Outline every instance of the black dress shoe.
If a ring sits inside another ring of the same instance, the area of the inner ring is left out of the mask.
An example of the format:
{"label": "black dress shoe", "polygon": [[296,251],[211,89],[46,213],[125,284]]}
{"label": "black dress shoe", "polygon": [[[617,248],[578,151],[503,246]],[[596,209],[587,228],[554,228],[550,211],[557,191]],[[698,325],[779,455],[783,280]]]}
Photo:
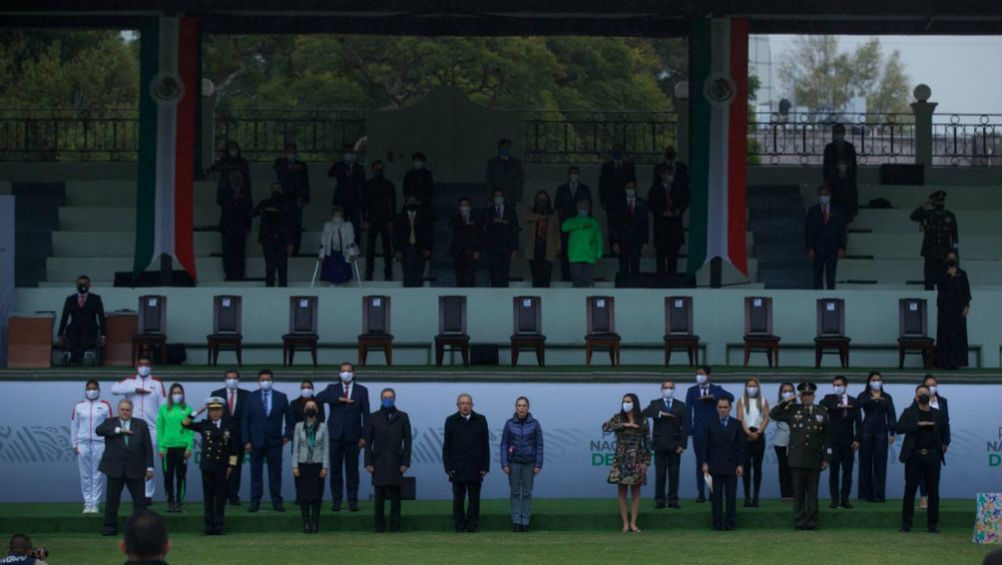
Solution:
{"label": "black dress shoe", "polygon": [[752,503],[750,498],[745,498],[743,505],[743,507],[748,508],[752,507]]}
{"label": "black dress shoe", "polygon": [[455,532],[460,533],[466,532],[465,531],[465,526],[461,525],[457,525],[456,527],[455,525]]}
{"label": "black dress shoe", "polygon": [[731,525],[727,525],[729,526],[725,526],[724,530],[727,531],[733,531],[735,528],[735,526]]}
{"label": "black dress shoe", "polygon": [[666,507],[665,503],[661,502],[662,503],[655,503],[655,509],[662,509],[666,508]]}
{"label": "black dress shoe", "polygon": [[902,524],[899,530],[901,532],[910,532],[911,530],[911,525],[909,524]]}
{"label": "black dress shoe", "polygon": [[808,526],[804,526],[804,528],[803,529],[807,531],[813,531],[817,530],[817,526],[815,525],[810,525]]}
{"label": "black dress shoe", "polygon": [[529,525],[522,524],[520,531],[524,533],[531,531]]}
{"label": "black dress shoe", "polygon": [[332,505],[332,511],[335,512],[339,512],[341,509],[341,505],[336,503]]}
{"label": "black dress shoe", "polygon": [[713,528],[716,531],[722,531],[723,529],[723,527],[719,525],[714,525]]}
{"label": "black dress shoe", "polygon": [[471,533],[477,533],[479,529],[478,525],[468,525],[465,529],[466,532]]}
{"label": "black dress shoe", "polygon": [[359,510],[359,508],[357,504],[349,504],[349,511],[352,512],[358,512]]}
{"label": "black dress shoe", "polygon": [[374,527],[374,533],[385,533],[385,527]]}
{"label": "black dress shoe", "polygon": [[147,508],[151,507],[153,505],[153,501],[152,497],[145,497],[145,504]]}
{"label": "black dress shoe", "polygon": [[931,533],[936,534],[940,533],[940,530],[938,526],[932,526],[928,528],[928,532]]}
{"label": "black dress shoe", "polygon": [[104,536],[116,536],[118,535],[118,531],[116,530],[102,530],[101,535]]}
{"label": "black dress shoe", "polygon": [[229,505],[234,506],[241,506],[242,504],[239,498],[233,498],[229,500]]}
{"label": "black dress shoe", "polygon": [[275,502],[277,503],[273,503],[273,507],[274,511],[279,512],[284,512],[286,511],[283,503],[281,502]]}
{"label": "black dress shoe", "polygon": [[676,504],[670,504],[668,507],[668,508],[673,509],[681,509],[681,507],[679,504],[675,503]]}
{"label": "black dress shoe", "polygon": [[259,511],[260,507],[260,503],[258,502],[251,502],[248,508],[248,512],[252,513],[257,512]]}
{"label": "black dress shoe", "polygon": [[176,510],[175,503],[171,500],[170,499],[167,503],[167,508],[166,512],[168,513],[172,513],[176,512]]}
{"label": "black dress shoe", "polygon": [[841,507],[847,509],[851,509],[854,507],[853,506],[850,502],[846,501],[845,501],[841,503]]}
{"label": "black dress shoe", "polygon": [[832,509],[836,509],[839,508],[839,503],[835,502],[831,502],[829,507]]}
{"label": "black dress shoe", "polygon": [[212,528],[206,527],[203,531],[203,536],[208,536],[215,535],[215,530]]}
{"label": "black dress shoe", "polygon": [[696,500],[697,503],[702,503],[706,502],[706,499],[704,495],[699,495],[697,499]]}
{"label": "black dress shoe", "polygon": [[512,531],[515,532],[520,532],[521,530],[521,526],[522,525],[513,523],[512,526]]}

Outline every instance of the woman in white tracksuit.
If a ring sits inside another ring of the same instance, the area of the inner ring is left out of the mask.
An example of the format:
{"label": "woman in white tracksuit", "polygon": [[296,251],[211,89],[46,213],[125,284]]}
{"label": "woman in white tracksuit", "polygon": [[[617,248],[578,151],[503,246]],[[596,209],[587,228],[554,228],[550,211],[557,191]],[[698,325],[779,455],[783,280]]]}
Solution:
{"label": "woman in white tracksuit", "polygon": [[[143,419],[150,431],[153,452],[157,453],[156,423],[160,408],[166,401],[166,389],[161,380],[151,374],[151,363],[149,358],[141,356],[137,362],[137,375],[122,380],[110,387],[112,394],[128,399],[133,403],[133,417]],[[148,499],[152,499],[155,491],[155,478],[145,481],[145,494]]]}
{"label": "woman in white tracksuit", "polygon": [[84,400],[79,401],[75,406],[71,418],[71,443],[78,460],[82,493],[84,501],[84,514],[97,514],[99,504],[103,496],[105,477],[98,469],[105,447],[104,438],[95,434],[95,429],[108,418],[112,416],[112,407],[106,400],[100,400],[100,388],[98,382],[92,379],[86,383]]}

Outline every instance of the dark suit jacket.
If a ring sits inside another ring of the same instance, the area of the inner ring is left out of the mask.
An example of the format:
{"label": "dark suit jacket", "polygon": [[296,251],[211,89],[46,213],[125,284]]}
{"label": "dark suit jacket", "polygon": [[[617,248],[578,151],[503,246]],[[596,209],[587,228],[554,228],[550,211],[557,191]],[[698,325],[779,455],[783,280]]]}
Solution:
{"label": "dark suit jacket", "polygon": [[[943,445],[949,445],[951,441],[950,419],[947,399],[941,396],[938,396],[938,400],[939,410],[942,414],[944,420],[942,433]],[[913,400],[911,407],[916,408],[918,407],[917,402]]]}
{"label": "dark suit jacket", "polygon": [[78,305],[78,294],[69,295],[65,300],[58,331],[58,335],[63,335],[68,324],[81,328],[83,336],[91,336],[96,339],[99,334],[103,336],[107,334],[105,314],[101,297],[90,292],[82,308]]}
{"label": "dark suit jacket", "polygon": [[412,430],[407,413],[398,410],[386,411],[380,409],[371,413],[365,431],[366,442],[364,456],[364,467],[373,466],[372,484],[376,486],[391,485],[401,485],[402,479],[401,466],[411,467]]}
{"label": "dark suit jacket", "polygon": [[318,402],[329,404],[327,420],[330,441],[341,440],[355,442],[362,437],[369,418],[370,406],[367,388],[357,382],[352,384],[350,400],[354,403],[345,403],[337,401],[343,394],[343,384],[339,382],[329,385],[315,397]]}
{"label": "dark suit jacket", "polygon": [[641,245],[649,243],[649,215],[647,202],[639,197],[635,199],[634,211],[631,213],[625,196],[609,204],[609,210],[611,219],[609,237],[610,245],[616,244],[620,245],[620,254],[639,253]]}
{"label": "dark suit jacket", "polygon": [[[251,392],[247,390],[238,388],[236,391],[237,395],[237,400],[234,414],[230,416],[228,406],[224,406],[223,420],[223,424],[229,431],[236,444],[242,449],[244,445],[242,431],[242,420],[245,409],[250,396]],[[212,391],[212,396],[223,398],[225,403],[228,401],[229,391],[226,387]]]}
{"label": "dark suit jacket", "polygon": [[837,167],[840,160],[846,161],[848,165],[846,173],[846,181],[853,184],[856,182],[857,166],[857,158],[855,149],[853,144],[848,142],[844,142],[840,144],[835,142],[830,142],[825,147],[824,152],[822,172],[824,181],[829,183],[835,181],[838,176],[838,171]]}
{"label": "dark suit jacket", "polygon": [[833,448],[849,447],[855,441],[861,441],[862,413],[857,398],[847,394],[847,408],[839,408],[840,404],[839,396],[834,394],[828,394],[821,401],[819,405],[825,408],[828,414],[827,434],[828,434],[827,444]]}
{"label": "dark suit jacket", "polygon": [[896,413],[891,395],[881,390],[882,400],[878,401],[871,398],[870,389],[868,388],[857,395],[863,415],[862,432],[867,433],[878,433],[895,434]]}
{"label": "dark suit jacket", "polygon": [[[897,432],[905,434],[899,457],[900,462],[905,464],[915,448],[916,436],[921,428],[918,424],[920,410],[916,407],[911,406],[903,411],[896,424]],[[932,430],[935,440],[939,448],[942,462],[945,463],[945,459],[942,446],[946,445],[943,434],[945,426],[945,418],[941,410],[930,409],[935,425]]]}
{"label": "dark suit jacket", "polygon": [[279,158],[274,161],[273,166],[276,176],[277,181],[283,186],[283,193],[286,198],[294,203],[298,200],[302,200],[306,205],[310,200],[310,187],[308,169],[306,163],[298,159],[291,163],[285,158]]}
{"label": "dark suit jacket", "polygon": [[636,181],[635,167],[633,163],[624,159],[620,161],[620,167],[616,169],[615,162],[611,160],[602,164],[599,183],[599,200],[603,208],[608,208],[611,202],[617,201],[624,197],[624,191],[626,183],[630,181]]}
{"label": "dark suit jacket", "polygon": [[418,170],[413,168],[408,170],[404,177],[402,190],[404,199],[413,196],[417,197],[423,205],[433,205],[432,201],[434,189],[434,182],[432,172],[426,168]]}
{"label": "dark suit jacket", "polygon": [[450,218],[450,227],[452,231],[452,236],[450,244],[450,254],[454,257],[472,258],[472,253],[481,251],[483,231],[481,223],[481,215],[471,208],[469,224],[464,222],[460,213],[456,211]]}
{"label": "dark suit jacket", "polygon": [[487,185],[487,193],[491,194],[494,190],[499,188],[503,189],[508,200],[507,204],[512,207],[522,199],[525,180],[525,176],[522,164],[519,159],[512,157],[506,160],[496,157],[487,161],[485,175],[485,181]]}
{"label": "dark suit jacket", "polygon": [[736,474],[736,468],[745,460],[747,445],[744,431],[740,422],[735,417],[728,417],[726,429],[721,424],[715,413],[713,418],[708,419],[703,426],[703,441],[700,446],[701,450],[701,458],[707,462],[711,476],[727,476]]}
{"label": "dark suit jacket", "polygon": [[713,401],[705,401],[699,400],[700,392],[700,385],[694,385],[687,390],[685,402],[687,418],[688,430],[693,437],[702,432],[706,420],[716,418],[716,401],[723,397],[729,398],[732,403],[734,402],[734,396],[718,385],[711,383],[709,386],[709,394],[713,396]]}
{"label": "dark suit jacket", "polygon": [[666,451],[673,452],[679,447],[686,448],[688,439],[687,417],[686,416],[687,410],[684,402],[676,399],[672,400],[670,413],[671,417],[658,415],[662,411],[666,411],[665,401],[662,397],[651,401],[649,405],[643,412],[643,417],[653,419],[653,436],[652,447],[654,451]]}
{"label": "dark suit jacket", "polygon": [[[131,418],[130,423],[130,429],[133,435],[116,434],[114,429],[122,427],[121,419],[116,417],[107,419],[94,430],[96,434],[105,438],[105,449],[98,470],[110,478],[134,480],[145,479],[147,469],[154,469],[154,457],[151,436],[146,422],[138,418]],[[124,442],[128,436],[129,446]]]}
{"label": "dark suit jacket", "polygon": [[[680,183],[688,189],[689,177],[689,170],[687,165],[676,160],[674,163],[674,183]],[[669,165],[665,160],[656,164],[653,171],[651,186],[655,186],[660,185],[661,180],[660,178],[661,172]]]}
{"label": "dark suit jacket", "polygon": [[251,392],[244,408],[242,419],[242,436],[244,443],[251,443],[255,449],[271,445],[281,444],[283,437],[291,440],[295,425],[292,419],[292,414],[286,394],[272,389],[271,412],[266,416],[262,390]]}
{"label": "dark suit jacket", "polygon": [[[685,242],[683,219],[682,215],[688,207],[690,198],[688,186],[677,179],[671,183],[670,195],[666,195],[665,189],[660,180],[649,189],[647,203],[653,222],[655,246],[668,246],[681,245]],[[663,215],[667,211],[678,214],[677,216],[667,217]]]}
{"label": "dark suit jacket", "polygon": [[220,213],[219,228],[222,233],[242,234],[250,231],[254,207],[249,188],[244,185],[236,192],[228,182],[217,187],[217,202],[220,207]]}
{"label": "dark suit jacket", "polygon": [[[421,250],[432,249],[434,242],[434,223],[431,215],[430,208],[420,207],[415,211],[414,224],[416,247]],[[409,245],[410,223],[409,214],[406,209],[398,214],[394,222],[393,236],[394,252],[405,252]]]}
{"label": "dark suit jacket", "polygon": [[348,219],[354,218],[359,211],[361,203],[361,189],[366,180],[365,169],[357,162],[347,163],[343,161],[338,161],[332,165],[328,171],[328,177],[334,178],[336,182],[333,197],[333,206],[342,206],[345,210]]}
{"label": "dark suit jacket", "polygon": [[819,255],[833,255],[840,249],[844,250],[846,246],[846,229],[844,216],[837,206],[829,203],[829,221],[825,225],[820,204],[815,204],[809,208],[805,217],[805,245],[807,250],[813,250]]}
{"label": "dark suit jacket", "polygon": [[385,224],[392,221],[397,210],[396,188],[393,183],[382,177],[375,177],[365,182],[361,190],[361,220],[369,223],[376,227],[380,227]]}
{"label": "dark suit jacket", "polygon": [[296,217],[296,208],[289,199],[284,196],[278,197],[273,196],[260,202],[254,208],[254,216],[260,215],[259,232],[258,241],[263,244],[267,242],[286,244],[292,241],[297,224]]}
{"label": "dark suit jacket", "polygon": [[555,196],[554,203],[554,207],[562,223],[566,219],[577,216],[577,201],[581,199],[585,199],[592,203],[591,191],[589,186],[579,181],[574,195],[572,196],[570,190],[570,183],[565,183],[558,186]]}
{"label": "dark suit jacket", "polygon": [[[290,408],[292,411],[294,424],[305,420],[305,399],[300,396],[290,402]],[[319,412],[318,410],[317,420],[322,423],[325,422],[325,411],[322,402],[317,401]]]}
{"label": "dark suit jacket", "polygon": [[518,234],[519,228],[517,215],[513,206],[505,205],[500,222],[496,221],[497,215],[497,208],[493,204],[482,211],[481,223],[483,230],[483,245],[486,253],[503,254],[518,250]]}
{"label": "dark suit jacket", "polygon": [[442,460],[446,472],[450,474],[450,482],[482,482],[481,472],[485,473],[489,471],[490,465],[489,433],[486,417],[472,411],[469,420],[464,419],[458,411],[448,417],[445,422],[442,449]]}

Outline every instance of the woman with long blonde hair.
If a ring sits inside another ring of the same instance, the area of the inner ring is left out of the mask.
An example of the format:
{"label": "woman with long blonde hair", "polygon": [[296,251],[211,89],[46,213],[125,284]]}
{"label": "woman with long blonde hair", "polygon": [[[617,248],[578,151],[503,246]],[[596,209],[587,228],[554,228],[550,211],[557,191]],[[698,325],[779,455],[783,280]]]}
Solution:
{"label": "woman with long blonde hair", "polygon": [[744,468],[743,481],[745,498],[744,507],[758,507],[759,495],[762,479],[762,464],[766,445],[765,430],[769,422],[769,405],[767,400],[763,397],[759,380],[755,376],[746,380],[744,393],[737,403],[737,418],[742,424],[746,436],[747,444],[746,459],[742,464]]}

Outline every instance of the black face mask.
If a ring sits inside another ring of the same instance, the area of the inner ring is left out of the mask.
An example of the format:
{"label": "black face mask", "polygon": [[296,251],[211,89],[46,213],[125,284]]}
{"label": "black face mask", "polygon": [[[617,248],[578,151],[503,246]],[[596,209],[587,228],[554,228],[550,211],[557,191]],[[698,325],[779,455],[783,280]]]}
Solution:
{"label": "black face mask", "polygon": [[949,267],[953,267],[957,266],[958,262],[956,259],[948,259],[945,264]]}
{"label": "black face mask", "polygon": [[408,204],[406,207],[407,210],[412,212],[417,210],[418,209],[418,205],[416,204]]}
{"label": "black face mask", "polygon": [[374,176],[378,177],[382,177],[384,172],[383,169],[377,169],[375,170],[374,171]]}
{"label": "black face mask", "polygon": [[319,412],[315,409],[310,408],[312,409],[309,409],[305,410],[305,415],[308,417],[316,417],[318,413]]}
{"label": "black face mask", "polygon": [[930,395],[928,394],[920,394],[918,397],[918,403],[924,405],[929,404],[930,400]]}
{"label": "black face mask", "polygon": [[941,211],[945,209],[945,204],[941,203],[938,203],[934,205],[934,209],[938,211]]}
{"label": "black face mask", "polygon": [[89,291],[89,286],[84,284],[80,284],[82,285],[78,285],[77,289],[80,294],[87,294]]}

